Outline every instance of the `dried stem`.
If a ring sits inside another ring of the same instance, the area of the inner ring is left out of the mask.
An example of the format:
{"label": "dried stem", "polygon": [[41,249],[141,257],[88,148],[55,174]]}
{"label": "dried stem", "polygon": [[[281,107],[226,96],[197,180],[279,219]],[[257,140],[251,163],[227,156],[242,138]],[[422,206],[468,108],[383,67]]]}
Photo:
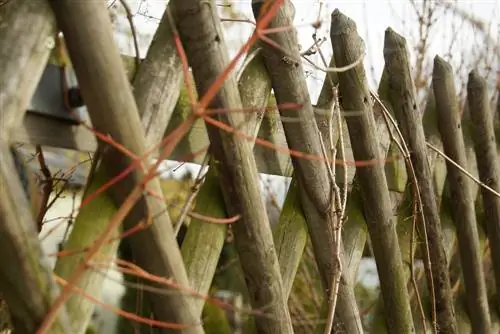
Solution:
{"label": "dried stem", "polygon": [[125,0],[120,0],[120,2],[124,9],[125,10],[127,19],[129,22],[133,40],[135,52],[135,70],[132,79],[133,82],[137,73],[137,69],[139,69],[140,63],[141,63],[139,50],[138,43],[137,35],[134,23],[133,22],[133,15],[129,6],[126,2]]}
{"label": "dried stem", "polygon": [[209,157],[207,153],[195,179],[194,185],[191,187],[191,191],[182,208],[180,213],[174,226],[174,232],[176,236],[177,236],[184,221],[189,212],[196,197],[204,181],[206,174],[201,175],[208,163]]}
{"label": "dried stem", "polygon": [[39,211],[36,219],[36,223],[38,228],[38,233],[40,233],[43,225],[43,221],[46,213],[48,209],[48,204],[49,200],[53,187],[53,181],[51,173],[46,164],[43,152],[41,146],[37,144],[36,149],[36,153],[40,168],[41,171],[44,178],[41,180],[42,186],[42,194],[41,198]]}
{"label": "dried stem", "polygon": [[464,174],[473,181],[488,191],[492,194],[497,197],[500,197],[500,193],[494,189],[485,184],[480,180],[469,172],[463,167],[449,157],[443,152],[438,148],[431,144],[432,143],[427,142],[426,145],[431,149],[441,156],[447,161],[454,166],[461,172]]}

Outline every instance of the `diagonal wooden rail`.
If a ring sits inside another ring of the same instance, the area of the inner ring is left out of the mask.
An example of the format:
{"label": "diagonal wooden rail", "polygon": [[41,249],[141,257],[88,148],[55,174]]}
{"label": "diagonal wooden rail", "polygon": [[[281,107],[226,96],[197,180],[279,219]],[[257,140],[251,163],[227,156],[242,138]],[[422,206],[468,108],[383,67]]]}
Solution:
{"label": "diagonal wooden rail", "polygon": [[[210,152],[216,162],[211,166],[217,169],[223,195],[225,200],[227,213],[231,216],[240,215],[242,219],[233,225],[236,248],[239,254],[253,309],[265,311],[266,316],[256,317],[257,330],[262,333],[292,333],[293,329],[283,290],[277,255],[274,247],[271,230],[265,208],[260,193],[257,170],[250,143],[243,139],[209,125],[207,129],[210,140]],[[202,2],[181,0],[172,2],[172,13],[190,64],[199,96],[203,96],[210,90],[213,83],[229,63],[227,51],[216,9],[215,1]],[[244,120],[241,114],[230,111],[242,109],[242,103],[238,92],[234,75],[230,74],[209,106],[213,108],[224,108],[229,113],[218,115],[217,120],[237,129]]]}
{"label": "diagonal wooden rail", "polygon": [[[386,314],[392,314],[386,319],[390,331],[396,333],[412,333],[414,329],[412,317],[409,305],[409,299],[403,272],[401,256],[392,214],[391,203],[387,186],[387,181],[381,164],[356,169],[361,190],[361,194],[368,228],[378,269]],[[364,70],[361,64],[350,70],[339,73],[339,87],[343,111],[363,110],[363,115],[347,119],[347,123],[352,146],[353,154],[356,160],[366,160],[379,158],[380,154],[374,133],[374,121],[370,95]],[[336,66],[346,66],[355,62],[364,51],[362,41],[357,33],[355,23],[336,9],[332,14],[331,37]]]}
{"label": "diagonal wooden rail", "polygon": [[[223,224],[208,223],[199,219],[192,219],[182,245],[181,250],[191,284],[200,294],[208,294],[212,282],[227,233],[227,225]],[[244,108],[256,108],[256,111],[246,115],[243,125],[247,133],[255,133],[259,127],[266,111],[261,111],[267,106],[271,90],[270,80],[264,68],[262,58],[257,48],[253,48],[246,60],[246,65],[239,74],[238,89]],[[222,192],[218,183],[219,177],[215,167],[212,163],[197,197],[194,211],[212,217],[223,217],[227,215]],[[195,301],[197,312],[201,313],[204,302],[202,299]],[[252,147],[255,143],[250,143]]]}
{"label": "diagonal wooden rail", "polygon": [[[52,4],[60,28],[64,33],[69,54],[78,77],[80,86],[89,111],[94,128],[101,133],[106,133],[136,155],[141,156],[146,152],[146,143],[137,108],[132,91],[117,49],[114,45],[110,20],[104,2],[75,2],[67,1]],[[188,287],[189,283],[164,201],[161,197],[161,189],[157,180],[153,179],[147,184],[147,189],[158,196],[148,196],[145,191],[126,219],[124,224],[126,228],[131,228],[141,221],[151,217],[153,222],[150,227],[130,237],[129,241],[134,252],[134,257],[144,270],[156,275],[173,278],[178,284]],[[158,295],[152,307],[158,320],[187,325],[183,332],[190,333],[203,333],[199,319],[192,310],[192,304],[189,297],[178,292],[167,295]],[[113,178],[128,167],[133,161],[113,147],[109,147],[103,154],[102,161],[103,171]],[[110,192],[117,202],[121,203],[143,178],[145,173],[139,168],[112,188]]]}
{"label": "diagonal wooden rail", "polygon": [[[308,196],[317,199],[329,192],[325,185],[332,180],[323,180],[321,175],[312,177],[310,171],[323,171],[325,163],[312,159],[293,158],[291,161],[289,156],[240,138],[241,133],[249,133],[249,139],[256,134],[281,146],[311,153],[310,147],[300,147],[304,142],[312,145],[314,155],[321,156],[321,150],[315,144],[314,136],[329,130],[323,119],[314,112],[317,111],[308,100],[308,93],[301,81],[303,78],[295,73],[301,71],[299,56],[291,27],[289,2],[278,12],[278,16],[271,22],[271,27],[277,28],[272,35],[262,36],[272,46],[263,44],[262,50],[254,53],[257,49],[249,52],[249,58],[258,55],[244,68],[238,83],[240,103],[234,77],[224,84],[221,92],[210,106],[227,111],[211,119],[211,123],[220,126],[214,119],[223,120],[234,128],[242,131],[238,136],[233,130],[228,133],[216,129],[210,125],[207,127],[202,119],[196,121],[188,136],[183,140],[171,157],[177,159],[207,147],[209,142],[221,144],[212,150],[219,159],[212,159],[209,176],[198,197],[195,211],[209,216],[223,217],[240,213],[236,208],[244,207],[233,194],[242,194],[234,188],[235,180],[253,190],[252,211],[256,203],[259,211],[250,213],[249,204],[246,205],[247,221],[260,221],[259,224],[244,225],[245,232],[254,231],[259,236],[264,235],[265,242],[257,245],[262,248],[255,251],[263,260],[259,260],[261,272],[249,274],[252,269],[246,262],[247,283],[250,288],[258,326],[272,331],[291,331],[288,314],[283,319],[278,314],[287,314],[286,303],[307,237],[307,224],[310,224],[311,217],[319,217],[316,207],[331,201],[331,197],[324,201],[303,200]],[[367,174],[375,177],[371,179],[381,181],[380,166],[357,167],[356,178],[352,181],[355,167],[348,167],[348,179],[337,182],[349,183],[348,221],[343,227],[343,284],[340,290],[336,329],[342,328],[360,332],[355,298],[350,298],[351,287],[347,286],[353,280],[361,255],[368,234],[365,233],[368,225],[383,287],[381,295],[385,302],[374,312],[378,318],[375,321],[384,322],[383,327],[373,324],[373,330],[411,332],[411,319],[406,306],[416,309],[415,298],[412,298],[407,305],[403,301],[407,296],[403,285],[407,283],[415,250],[407,245],[413,245],[410,223],[408,223],[407,216],[412,214],[410,204],[414,204],[415,198],[412,197],[410,183],[407,184],[403,161],[391,161],[385,165],[387,187],[382,186],[375,191],[366,182]],[[454,222],[460,225],[462,217],[455,215],[455,202],[451,200],[458,198],[455,180],[458,174],[451,173],[452,165],[449,165],[447,177],[444,159],[435,156],[434,151],[426,151],[422,128],[415,103],[415,91],[409,74],[409,66],[404,65],[404,41],[390,29],[386,32],[386,65],[380,86],[380,97],[388,109],[396,115],[403,137],[408,141],[423,202],[423,213],[427,224],[431,266],[436,298],[437,324],[438,329],[448,328],[449,331],[466,330],[469,326],[467,313],[471,318],[475,330],[488,330],[485,298],[475,298],[473,295],[483,295],[482,287],[484,279],[481,277],[482,269],[469,270],[465,275],[466,295],[460,292],[455,299],[456,314],[453,311],[450,288],[447,284],[447,263],[455,250],[452,248],[455,240]],[[99,118],[95,112],[97,103],[90,102],[92,120],[100,131],[109,130],[118,139],[117,141],[132,147],[134,153],[140,155],[148,147],[156,143],[164,136],[164,128],[171,117],[172,119],[165,134],[172,134],[181,123],[192,117],[192,102],[187,97],[187,90],[179,95],[181,88],[180,59],[171,36],[174,35],[165,14],[145,61],[142,62],[134,85],[134,96],[138,108],[128,105],[124,109],[127,113],[135,109],[141,117],[144,132],[138,136],[139,143],[131,143],[124,140],[122,129],[129,129],[116,118],[116,109],[111,108],[111,119],[115,119],[116,126],[104,127],[103,117]],[[472,114],[479,109],[483,115],[488,94],[476,95],[481,79],[471,73],[467,109],[458,130],[454,127],[447,129],[443,117],[449,117],[449,112],[442,116],[443,110],[455,108],[453,94],[448,94],[448,101],[434,101],[433,94],[430,94],[428,107],[423,121],[427,141],[436,146],[444,138],[445,153],[453,153],[451,157],[476,174],[476,165],[479,168],[480,179],[487,185],[497,174],[486,171],[485,163],[491,160],[491,152],[498,151],[498,139],[493,138],[498,124],[498,115],[493,127],[486,129],[482,119],[475,119],[479,115]],[[350,139],[343,138],[349,150],[345,153],[360,158],[360,152],[371,150],[373,155],[385,156],[387,131],[377,118],[379,114],[377,107],[358,97],[368,96],[362,76],[354,90],[349,84],[353,82],[351,75],[354,72],[362,74],[361,65],[350,71],[327,76],[321,98],[316,108],[329,109],[333,97],[328,94],[340,80],[342,108],[361,108],[361,120],[356,117],[347,120]],[[186,264],[186,275],[184,276],[193,286],[192,289],[203,295],[207,295],[224,241],[226,226],[192,220],[181,251]],[[65,145],[72,148],[96,149],[94,134],[82,127],[62,127],[61,124],[35,115],[25,116],[24,127],[12,131],[19,122],[23,113],[14,116],[11,102],[11,112],[0,115],[10,115],[3,124],[2,138],[27,142],[42,139],[44,144]],[[105,229],[124,197],[116,187],[81,208],[73,233],[66,249],[84,249]],[[257,184],[255,168],[262,172],[292,176],[292,165],[295,167],[293,178],[277,228],[273,236],[274,248],[273,247],[267,218],[253,186],[248,187],[249,180]],[[155,223],[168,224],[168,228],[148,228],[122,245],[130,244],[134,254],[130,259],[154,274],[167,275],[169,271],[162,258],[156,262],[146,258],[154,251],[166,252],[165,245],[179,255],[177,247],[172,239],[167,246],[157,235],[169,234],[170,222],[168,217],[157,219]],[[1,234],[8,242],[4,244],[18,249],[20,244],[16,238],[20,230],[3,221],[11,222],[20,217],[30,223],[29,217],[21,215],[14,217],[15,212],[22,212],[26,201],[14,201],[10,199],[23,197],[15,179],[8,179],[15,172],[9,159],[3,159],[3,156],[7,156],[9,141],[2,141],[2,183],[9,186],[8,192],[2,192],[2,227],[7,232]],[[209,50],[212,59],[200,66],[200,55],[194,55],[192,44],[187,46],[189,61],[194,63],[196,84],[201,92],[213,90],[212,83],[227,65],[227,56],[216,59],[216,56],[224,55],[225,46],[220,38],[205,44],[214,49]],[[171,317],[170,309],[164,307],[166,305],[172,306],[171,296],[153,292],[148,285],[145,301],[148,306],[136,312],[148,317],[153,312],[155,319],[177,321],[187,314],[184,311],[194,313],[186,316],[198,319],[205,299],[191,296],[182,299],[191,306]],[[79,296],[71,296],[65,308],[69,310],[74,332],[79,332],[85,328],[93,306],[92,303]],[[87,193],[91,193],[101,188],[112,173],[108,168],[115,156],[123,168],[127,159],[117,152],[115,155],[107,153],[96,174],[91,178]],[[204,26],[203,33],[220,32],[217,16],[212,14],[214,5],[207,1],[197,4],[196,8],[201,10],[189,13],[197,17],[199,15]],[[354,42],[334,48],[334,55],[330,67],[341,65],[357,59],[354,55],[362,48],[357,38]],[[247,117],[235,116],[240,106],[254,107],[257,111],[266,106],[270,88],[270,77],[280,106],[281,116],[274,112],[244,113]],[[46,313],[36,296],[26,296],[29,310],[34,312],[26,316],[28,320],[26,328],[33,327],[39,317]],[[103,278],[95,279],[100,273],[87,270],[77,284],[86,291],[98,292]],[[267,282],[274,282],[273,298],[266,295],[267,303],[255,301],[257,295],[264,290],[256,283],[258,276],[272,273]],[[91,99],[99,94],[88,87],[97,79],[87,73],[82,74],[82,64],[87,64],[89,68],[104,68],[100,63],[90,65],[76,56],[83,85]],[[70,277],[75,268],[79,268],[79,260],[82,256],[70,256],[59,259],[56,271]],[[143,218],[152,207],[154,209],[165,208],[165,203],[155,203],[155,196],[147,199],[149,206],[144,206],[144,202],[127,223],[128,228],[141,217]],[[255,257],[241,257],[242,243],[247,246],[252,239],[245,236],[242,230],[235,229],[240,257],[250,263]],[[479,187],[476,185],[470,187],[468,196],[465,191],[464,201],[469,207],[467,214],[462,216],[472,218],[471,208]],[[235,169],[228,157],[243,157],[247,161],[252,160],[252,146],[256,164]],[[333,29],[332,42],[342,42],[338,21],[342,21],[341,14],[337,10],[333,16],[337,30]],[[103,58],[114,61],[110,67],[112,73],[122,75],[123,68],[114,62],[119,58],[116,52]],[[386,242],[393,253],[398,253],[396,248],[398,242],[403,265],[398,266],[397,257],[379,255],[389,249],[380,243]],[[319,267],[324,284],[327,271],[335,273],[334,261],[325,262]],[[463,149],[450,149],[450,137],[460,137],[462,131],[464,137]],[[448,92],[449,85],[439,86],[437,77],[433,89],[437,100],[442,99],[443,92]],[[494,247],[495,216],[488,221],[487,235]],[[391,262],[395,272],[392,290],[388,288],[389,283],[386,262]],[[14,314],[27,314],[24,302],[10,304]],[[82,235],[83,227],[90,220],[99,225],[91,234]],[[116,249],[116,241],[99,250],[106,256],[112,255]],[[274,250],[269,264],[263,259],[263,244]],[[300,123],[287,121],[287,117],[300,109],[302,114],[293,118],[300,119],[307,114],[307,119],[302,119]],[[394,305],[404,305],[392,313],[392,319],[384,316],[378,309],[394,309]],[[122,87],[126,101],[132,101],[124,80],[120,78],[118,87]],[[28,248],[37,252],[38,245],[36,239],[28,235]],[[498,321],[492,307],[491,310],[492,332],[498,328]],[[54,331],[64,331],[64,318],[59,318]],[[375,226],[384,228],[385,239],[376,237]],[[141,171],[134,172],[129,188],[143,175]],[[477,143],[492,142],[487,155],[481,155],[484,144]],[[39,56],[45,57],[45,51],[35,54],[31,61],[40,64]],[[392,207],[398,207],[397,213],[387,209],[387,198],[390,197]],[[437,127],[432,112],[440,111],[440,121]],[[187,38],[199,35],[180,31],[185,43]],[[394,223],[375,224],[392,215]],[[285,104],[298,101],[301,105],[290,110]],[[468,295],[468,311],[459,301]],[[414,325],[417,333],[425,328],[417,320]],[[469,126],[476,135],[485,132],[487,139],[469,134]],[[16,285],[0,276],[0,287],[7,284]],[[378,206],[366,200],[377,194]],[[468,247],[474,246],[474,232],[469,236]],[[28,271],[43,264],[43,262],[24,267]],[[131,123],[134,128],[141,128],[137,118]],[[279,300],[278,304],[271,304],[271,309],[262,307],[270,305],[269,300]],[[183,22],[180,27],[184,29],[195,21]],[[395,142],[391,143],[389,154],[394,155]],[[345,166],[338,166],[337,176],[343,173]],[[394,291],[403,292],[398,298],[392,299]],[[424,291],[424,304],[432,304]],[[319,186],[311,187],[318,179],[325,182]],[[480,212],[478,219],[495,211]],[[70,42],[70,49],[75,50],[78,42]],[[425,322],[431,313],[424,307]],[[34,86],[35,79],[27,82],[25,87]],[[373,145],[373,137],[385,142]],[[460,265],[452,264],[452,271],[460,270]],[[100,84],[104,91],[110,91],[106,83]],[[460,119],[452,111],[453,123]],[[23,68],[18,68],[19,78],[24,74]],[[37,291],[28,281],[29,291]],[[470,254],[479,263],[479,255]],[[397,214],[396,239],[393,226],[396,225],[396,214]],[[330,235],[323,230],[325,241]],[[340,310],[353,306],[347,313]],[[114,202],[110,201],[109,195],[113,192]],[[488,191],[482,197],[488,202]],[[56,138],[51,133],[60,133],[60,138]],[[15,299],[8,293],[4,295],[11,300]],[[22,95],[22,103],[30,99]],[[319,256],[331,255],[328,250]],[[109,102],[105,97],[101,107]],[[348,29],[347,34],[355,32],[355,29]],[[471,284],[471,276],[478,284]],[[22,329],[22,325],[16,321],[15,325]],[[22,251],[17,255],[27,258]],[[353,51],[345,57],[344,51]],[[494,261],[497,253],[491,252]],[[460,182],[467,182],[461,175]],[[12,63],[23,59],[11,59]],[[42,26],[48,22],[38,21]],[[202,155],[194,160],[200,162]],[[458,231],[464,240],[463,231]],[[192,327],[184,331],[195,331]],[[174,102],[178,102],[174,112]],[[436,210],[441,209],[439,217]],[[85,57],[93,52],[84,53]],[[235,223],[234,227],[243,228]],[[183,2],[181,6],[190,6]],[[164,62],[159,59],[171,59]],[[41,64],[35,71],[41,70]],[[365,138],[371,138],[371,144]],[[413,311],[415,321],[417,313]],[[148,247],[141,247],[147,242]],[[25,278],[29,280],[32,278],[28,275]],[[281,123],[279,117],[284,116]],[[99,218],[94,213],[99,212]],[[97,40],[102,41],[101,35]]]}
{"label": "diagonal wooden rail", "polygon": [[[451,215],[456,225],[460,256],[463,270],[467,298],[473,330],[477,332],[486,333],[490,331],[491,323],[485,284],[483,267],[480,253],[478,232],[470,180],[451,163],[447,162],[451,199],[455,205]],[[436,101],[437,121],[443,142],[444,152],[460,165],[467,166],[465,147],[457,105],[452,68],[442,57],[436,56],[434,60],[433,79],[433,89]]]}
{"label": "diagonal wooden rail", "polygon": [[[282,122],[288,146],[292,149],[309,153],[318,156],[322,156],[319,131],[314,115],[300,59],[300,55],[296,33],[292,27],[294,14],[294,9],[291,1],[286,1],[270,25],[269,29],[285,29],[268,37],[281,48],[262,42],[263,55],[267,69],[270,75],[278,106],[285,103],[297,103],[300,107],[296,109],[280,109],[280,115],[300,119],[300,122]],[[336,262],[336,251],[334,247],[334,230],[338,222],[338,218],[334,211],[329,209],[332,204],[332,186],[325,162],[296,158],[292,160],[298,185],[302,208],[308,227],[323,284],[324,291],[329,291],[332,286],[332,281],[341,264]],[[353,287],[343,274],[341,281],[337,313],[336,327],[352,333],[362,332],[361,322],[355,301]],[[260,15],[260,1],[253,1],[254,18]],[[343,254],[338,254],[343,263]]]}
{"label": "diagonal wooden rail", "polygon": [[[489,107],[487,85],[485,80],[478,75],[477,71],[472,71],[469,75],[467,87],[467,98],[472,124],[472,136],[474,141],[480,179],[492,188],[498,191],[500,190],[500,158],[497,154],[493,124],[493,119]],[[494,271],[496,286],[496,292],[500,291],[500,198],[486,189],[481,187],[481,192],[485,216],[486,228]],[[498,312],[500,312],[500,299],[497,297],[497,304]]]}
{"label": "diagonal wooden rail", "polygon": [[[161,140],[180,94],[182,78],[182,72],[180,68],[180,58],[174,44],[170,25],[165,14],[161,21],[145,58],[138,69],[128,66],[130,58],[122,58],[129,78],[134,77],[133,90],[141,120],[145,133],[146,146],[152,147]],[[117,208],[108,193],[104,193],[80,209],[71,234],[65,246],[65,251],[77,251],[76,255],[59,257],[56,265],[55,273],[64,278],[68,278],[85,254],[82,251],[102,234],[107,224],[116,212]],[[68,306],[77,312],[71,313],[73,330],[78,333],[85,328],[90,319],[95,304],[76,293],[69,301]],[[84,275],[77,286],[90,295],[97,295],[102,288],[102,283],[105,277],[102,271],[89,270]],[[107,173],[102,166],[91,177],[84,197],[93,193],[103,186],[109,179]],[[116,252],[118,241],[99,251],[100,262],[109,261]],[[123,242],[120,248],[119,255],[126,260],[133,261],[135,256],[126,257],[125,255],[132,252],[129,242]],[[165,300],[155,294],[147,294],[144,308],[150,311],[153,300],[157,299],[155,303],[161,303]],[[129,309],[126,303],[122,306],[126,311],[139,313],[134,301],[133,308]],[[124,322],[125,326],[129,326],[129,320],[121,319],[120,324]],[[143,250],[135,249],[134,254]],[[133,289],[135,298],[137,290]],[[87,223],[93,221],[92,226]],[[144,312],[148,318],[149,313]]]}
{"label": "diagonal wooden rail", "polygon": [[421,113],[418,107],[415,88],[411,75],[406,40],[391,29],[387,29],[385,35],[384,55],[386,68],[388,72],[389,88],[390,92],[388,95],[401,131],[410,151],[410,157],[415,173],[420,194],[420,199],[415,197],[415,191],[413,195],[413,200],[422,200],[423,219],[419,219],[419,225],[426,229],[429,242],[431,267],[432,273],[436,307],[438,312],[436,321],[439,329],[446,332],[456,332],[456,325],[446,257],[442,241],[441,225],[430,168],[427,158],[427,151],[424,132],[421,120]]}
{"label": "diagonal wooden rail", "polygon": [[[0,294],[9,305],[14,324],[20,333],[33,333],[40,324],[58,293],[58,288],[53,279],[47,259],[38,241],[35,221],[31,214],[30,206],[19,179],[15,177],[17,173],[10,149],[12,138],[22,120],[38,81],[41,76],[54,42],[54,18],[49,6],[45,2],[16,1],[4,3],[0,6],[0,43],[4,46],[0,54],[0,220]],[[62,309],[59,313],[54,328],[57,333],[70,333],[66,310]],[[28,26],[25,20],[31,21]]]}

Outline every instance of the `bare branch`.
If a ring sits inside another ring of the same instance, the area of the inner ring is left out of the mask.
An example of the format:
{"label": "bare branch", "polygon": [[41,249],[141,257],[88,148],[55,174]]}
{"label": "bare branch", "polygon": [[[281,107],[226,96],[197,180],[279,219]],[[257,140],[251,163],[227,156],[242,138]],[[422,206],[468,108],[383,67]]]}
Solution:
{"label": "bare branch", "polygon": [[[387,320],[389,330],[399,333],[409,333],[414,331],[413,323],[402,265],[401,255],[397,239],[396,231],[392,219],[392,208],[385,175],[382,166],[377,165],[357,169],[356,173],[362,190],[361,194],[366,215],[371,218],[367,221],[378,269],[386,314],[392,314]],[[339,87],[342,98],[341,105],[344,110],[365,110],[364,115],[359,117],[346,119],[349,131],[354,158],[360,160],[379,158],[380,154],[374,132],[375,128],[370,95],[364,70],[361,64],[346,72],[339,73]],[[363,48],[363,42],[357,33],[355,23],[336,9],[332,15],[331,36],[336,66],[344,66],[353,62],[358,58]]]}
{"label": "bare branch", "polygon": [[[283,291],[277,256],[274,248],[271,230],[263,201],[260,195],[256,165],[249,142],[216,128],[212,125],[207,127],[211,145],[210,150],[216,162],[213,166],[217,171],[229,216],[240,214],[243,218],[232,226],[235,237],[235,243],[245,275],[253,308],[265,310],[269,317],[258,317],[256,321],[257,331],[264,333],[293,333],[291,321]],[[211,101],[211,107],[228,109],[229,113],[218,115],[217,120],[234,128],[241,127],[244,123],[243,115],[229,111],[242,108],[242,104],[233,75],[229,75],[225,80],[220,91],[214,94],[214,84],[223,72],[230,70],[228,55],[214,1],[177,0],[172,2],[173,15],[195,79],[197,90],[201,97],[201,104]],[[206,52],[200,53],[200,48]]]}
{"label": "bare branch", "polygon": [[404,139],[408,144],[409,155],[416,180],[412,180],[418,187],[418,193],[413,193],[413,199],[418,207],[415,219],[419,218],[419,224],[425,229],[428,240],[430,262],[426,265],[432,273],[429,279],[428,285],[436,299],[431,301],[434,305],[439,305],[439,314],[434,314],[434,320],[439,330],[447,332],[456,332],[457,328],[447,266],[446,256],[442,242],[441,225],[430,168],[427,157],[427,150],[425,144],[425,137],[420,115],[421,113],[418,106],[416,89],[411,76],[406,40],[390,29],[386,30],[384,51],[385,63],[389,74],[388,78],[390,82],[389,86],[390,92],[389,97]]}
{"label": "bare branch", "polygon": [[[119,54],[113,39],[110,20],[103,2],[86,2],[58,1],[52,3],[59,26],[65,35],[66,43],[85,100],[95,129],[101,133],[109,134],[112,138],[137,156],[142,156],[146,151],[146,145],[137,107]],[[144,190],[139,200],[125,220],[125,227],[130,228],[148,217],[153,217],[153,223],[147,229],[135,234],[128,239],[134,252],[134,257],[139,265],[148,272],[167,277],[173,277],[180,285],[189,286],[188,280],[179,249],[175,241],[171,222],[166,211],[165,203],[161,196],[161,189],[157,179],[151,179],[146,188],[158,196],[148,196]],[[152,305],[157,320],[192,325],[183,331],[190,334],[203,332],[198,319],[191,309],[192,305],[188,296],[178,293],[167,296],[156,296]],[[111,177],[117,175],[130,166],[133,161],[111,146],[103,155],[103,168],[100,173]],[[145,176],[144,171],[139,169],[114,186],[111,192],[116,202],[121,204],[133,188],[134,190]]]}

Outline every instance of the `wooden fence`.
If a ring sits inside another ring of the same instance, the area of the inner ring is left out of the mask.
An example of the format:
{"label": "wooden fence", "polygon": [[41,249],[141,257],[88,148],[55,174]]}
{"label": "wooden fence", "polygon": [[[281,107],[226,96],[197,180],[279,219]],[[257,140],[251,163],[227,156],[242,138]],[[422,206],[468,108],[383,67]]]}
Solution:
{"label": "wooden fence", "polygon": [[[491,333],[499,330],[500,252],[499,110],[491,111],[485,81],[473,70],[468,78],[467,99],[463,114],[457,100],[452,66],[436,55],[431,84],[425,108],[418,104],[405,39],[389,28],[385,31],[384,52],[385,66],[378,92],[370,91],[363,66],[364,46],[353,21],[336,9],[331,16],[331,41],[334,52],[318,103],[311,104],[294,29],[284,29],[269,35],[263,28],[292,27],[294,9],[290,1],[254,2],[256,20],[262,11],[253,40],[266,36],[250,47],[242,73],[221,75],[230,63],[213,2],[172,0],[163,16],[148,53],[137,69],[123,61],[114,45],[111,27],[104,3],[60,1],[51,8],[45,1],[8,1],[0,9],[0,39],[3,45],[12,45],[12,52],[3,54],[0,64],[1,94],[0,296],[7,302],[15,328],[27,333],[80,333],[87,328],[95,302],[87,297],[99,294],[103,279],[102,271],[117,251],[120,232],[134,230],[120,246],[122,256],[142,269],[121,263],[129,284],[138,281],[143,286],[145,318],[132,320],[189,333],[209,332],[199,322],[211,286],[231,222],[235,255],[239,260],[256,333],[300,333],[300,326],[293,322],[287,302],[309,238],[322,287],[323,311],[314,321],[317,332],[325,332],[332,316],[334,332],[361,333],[366,330],[354,291],[356,275],[365,246],[376,261],[380,285],[380,301],[368,331],[406,333],[425,331]],[[86,198],[105,188],[109,180],[121,174],[123,179],[82,206],[64,250],[72,255],[60,256],[53,272],[45,263],[27,200],[17,177],[9,146],[15,141],[97,152],[99,158],[86,189]],[[47,44],[54,35],[55,20],[62,32],[94,130],[29,113],[24,115],[51,51]],[[160,142],[153,154],[157,158],[203,163],[205,150],[210,152],[209,171],[198,193],[188,230],[180,247],[153,167],[137,163]],[[272,231],[259,188],[258,172],[293,177],[276,228]],[[496,285],[487,287],[483,253],[490,254]],[[424,285],[415,275],[415,256],[425,265]],[[459,268],[461,276],[451,281],[452,268]],[[459,264],[454,263],[454,244],[458,244]],[[187,59],[193,76],[183,80],[187,67]],[[202,114],[204,108],[229,112]],[[192,109],[192,96],[197,96],[199,109]],[[136,305],[123,317],[133,319]],[[184,55],[180,56],[178,41],[182,41]],[[18,24],[29,16],[31,25]],[[475,181],[455,164],[472,173]]]}

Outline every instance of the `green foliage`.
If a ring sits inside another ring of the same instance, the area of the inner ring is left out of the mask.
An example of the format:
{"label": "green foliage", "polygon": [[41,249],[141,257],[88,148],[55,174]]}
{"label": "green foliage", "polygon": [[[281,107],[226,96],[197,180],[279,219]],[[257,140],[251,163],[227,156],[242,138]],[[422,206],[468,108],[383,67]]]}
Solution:
{"label": "green foliage", "polygon": [[217,306],[211,303],[206,303],[203,312],[203,318],[205,333],[208,334],[228,334],[232,333],[231,329],[227,320],[226,314],[224,310]]}

